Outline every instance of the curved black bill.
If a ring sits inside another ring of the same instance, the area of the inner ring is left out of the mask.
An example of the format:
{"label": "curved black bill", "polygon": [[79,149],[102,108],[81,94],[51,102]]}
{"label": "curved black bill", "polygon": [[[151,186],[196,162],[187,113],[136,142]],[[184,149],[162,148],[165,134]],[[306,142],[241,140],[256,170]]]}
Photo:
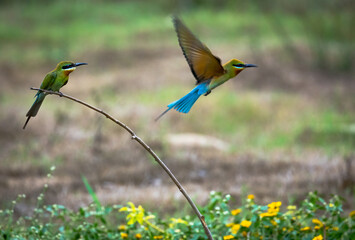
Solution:
{"label": "curved black bill", "polygon": [[251,67],[257,67],[257,65],[253,64],[244,64],[245,69],[246,68]]}
{"label": "curved black bill", "polygon": [[83,65],[88,65],[88,63],[75,63],[75,67]]}

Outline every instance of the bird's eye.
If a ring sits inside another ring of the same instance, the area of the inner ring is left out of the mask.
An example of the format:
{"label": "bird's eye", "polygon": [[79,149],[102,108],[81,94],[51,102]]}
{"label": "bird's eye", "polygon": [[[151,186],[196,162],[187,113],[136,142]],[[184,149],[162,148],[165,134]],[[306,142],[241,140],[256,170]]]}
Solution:
{"label": "bird's eye", "polygon": [[69,65],[65,65],[61,68],[64,69],[68,69],[74,66],[73,64],[67,64]]}
{"label": "bird's eye", "polygon": [[246,66],[243,64],[234,64],[233,66],[237,68],[243,68]]}

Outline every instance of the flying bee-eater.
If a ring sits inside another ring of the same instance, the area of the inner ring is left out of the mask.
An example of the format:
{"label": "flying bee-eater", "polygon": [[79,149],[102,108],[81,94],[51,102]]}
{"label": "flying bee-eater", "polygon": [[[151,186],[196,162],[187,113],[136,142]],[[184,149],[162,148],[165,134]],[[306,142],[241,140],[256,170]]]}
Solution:
{"label": "flying bee-eater", "polygon": [[[75,70],[79,66],[83,65],[87,65],[87,63],[75,63],[68,61],[63,61],[57,64],[55,69],[48,73],[45,77],[40,87],[41,89],[54,91],[59,92],[60,88],[67,84],[69,78],[69,74]],[[31,117],[35,117],[36,116],[41,105],[47,94],[42,91],[38,91],[35,96],[36,99],[26,115],[27,119],[23,127],[24,130],[26,126]]]}
{"label": "flying bee-eater", "polygon": [[257,67],[255,64],[247,64],[237,59],[233,59],[222,65],[220,58],[214,56],[207,46],[198,39],[195,36],[184,24],[178,17],[173,17],[173,22],[178,39],[179,44],[191,70],[197,81],[196,86],[192,91],[180,99],[169,104],[168,109],[156,118],[156,121],[172,108],[183,113],[188,113],[193,105],[201,95],[207,96],[212,90],[237,75],[246,68]]}

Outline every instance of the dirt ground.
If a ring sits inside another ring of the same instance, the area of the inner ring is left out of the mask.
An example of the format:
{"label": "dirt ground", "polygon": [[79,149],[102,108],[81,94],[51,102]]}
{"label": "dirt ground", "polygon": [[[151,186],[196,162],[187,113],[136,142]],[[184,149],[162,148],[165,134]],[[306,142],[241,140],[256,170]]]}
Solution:
{"label": "dirt ground", "polygon": [[[29,102],[22,102],[23,96],[16,100],[8,100],[6,96],[2,101],[0,120],[0,202],[4,206],[20,194],[26,194],[27,200],[17,205],[16,210],[18,214],[25,214],[32,211],[35,202],[45,183],[50,185],[45,194],[45,202],[62,204],[74,209],[86,205],[92,201],[81,179],[81,175],[86,176],[103,204],[123,204],[129,201],[145,205],[147,209],[165,212],[175,211],[182,208],[186,209],[187,204],[179,190],[156,163],[152,159],[123,129],[115,127],[106,119],[80,107],[70,108],[71,115],[62,111],[54,112],[44,106],[39,116],[32,120],[25,132],[21,129]],[[320,150],[309,150],[301,152],[286,150],[275,151],[271,153],[257,152],[234,153],[224,149],[225,139],[216,136],[216,141],[220,141],[222,148],[214,147],[204,144],[203,139],[211,137],[208,133],[197,135],[187,135],[192,142],[203,141],[199,144],[180,144],[173,140],[177,132],[171,131],[162,136],[159,132],[160,125],[153,122],[154,117],[158,115],[163,108],[148,108],[127,102],[128,106],[118,106],[106,110],[132,127],[157,153],[181,182],[189,194],[200,204],[204,204],[212,190],[231,194],[235,199],[235,204],[240,203],[241,196],[252,192],[256,197],[256,202],[266,204],[272,201],[280,200],[286,203],[302,200],[309,191],[317,191],[327,198],[336,193],[345,198],[344,210],[354,209],[354,194],[355,171],[354,156],[329,155]],[[156,50],[148,51],[129,50],[115,53],[92,53],[92,67],[73,74],[71,81],[62,92],[84,99],[101,88],[110,88],[118,94],[130,91],[144,89],[148,91],[171,84],[184,84],[191,87],[193,78],[179,49],[164,49],[162,54]],[[242,81],[235,81],[228,86],[239,90],[248,89],[264,91],[274,90],[297,93],[302,97],[315,99],[320,102],[342,95],[344,100],[343,108],[354,110],[355,102],[354,96],[355,84],[348,75],[334,76],[317,71],[308,70],[303,65],[296,69],[286,64],[283,68],[275,69],[274,59],[266,56],[259,58],[242,54],[241,58],[261,66],[258,72],[241,73]],[[12,97],[18,91],[29,100],[29,86],[37,86],[50,66],[37,69],[29,80],[26,73],[16,71],[16,66],[9,66],[3,63],[0,66],[2,93]],[[51,165],[57,166],[51,178],[46,177]],[[228,52],[221,48],[217,51],[227,53],[222,59],[229,59]],[[147,127],[142,125],[142,118],[147,118]],[[51,95],[52,101],[64,101]],[[182,132],[181,134],[195,134],[192,132]],[[68,106],[72,103],[66,102],[63,106]],[[139,75],[135,74],[139,65]],[[104,67],[110,71],[103,71]]]}

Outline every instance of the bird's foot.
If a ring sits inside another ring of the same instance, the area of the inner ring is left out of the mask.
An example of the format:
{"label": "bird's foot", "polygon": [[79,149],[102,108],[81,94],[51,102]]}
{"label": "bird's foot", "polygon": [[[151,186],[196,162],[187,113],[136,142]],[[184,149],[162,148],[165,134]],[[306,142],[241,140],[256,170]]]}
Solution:
{"label": "bird's foot", "polygon": [[58,92],[59,96],[62,97],[63,97],[63,93],[59,91]]}
{"label": "bird's foot", "polygon": [[211,92],[211,90],[209,90],[203,95],[205,96],[209,95]]}

